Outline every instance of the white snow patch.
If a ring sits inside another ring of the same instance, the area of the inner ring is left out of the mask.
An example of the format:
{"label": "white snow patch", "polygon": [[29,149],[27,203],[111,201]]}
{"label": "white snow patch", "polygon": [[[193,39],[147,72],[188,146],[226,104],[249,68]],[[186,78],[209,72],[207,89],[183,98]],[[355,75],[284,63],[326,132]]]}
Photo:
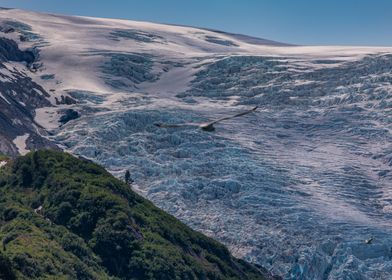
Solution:
{"label": "white snow patch", "polygon": [[5,100],[8,104],[11,104],[3,95],[0,91],[0,97]]}
{"label": "white snow patch", "polygon": [[20,121],[22,120],[16,119],[12,119],[12,124],[15,125],[22,125],[24,124]]}
{"label": "white snow patch", "polygon": [[30,135],[27,133],[21,136],[17,136],[13,141],[13,142],[16,146],[18,150],[18,152],[22,155],[28,154],[27,153],[31,150],[27,149],[26,141]]}
{"label": "white snow patch", "polygon": [[153,83],[145,83],[141,86],[141,90],[145,91],[150,94],[159,95],[160,98],[167,97],[173,97],[176,93],[180,93],[188,90],[188,86],[190,82],[194,79],[194,74],[200,70],[198,69],[187,67],[178,67],[162,74],[160,78],[157,82]]}
{"label": "white snow patch", "polygon": [[34,91],[40,95],[42,96],[43,95],[42,91],[35,88],[34,87]]}
{"label": "white snow patch", "polygon": [[59,125],[58,120],[58,116],[57,112],[58,108],[54,107],[44,107],[35,110],[35,116],[34,120],[40,125],[46,129],[51,130],[57,128]]}

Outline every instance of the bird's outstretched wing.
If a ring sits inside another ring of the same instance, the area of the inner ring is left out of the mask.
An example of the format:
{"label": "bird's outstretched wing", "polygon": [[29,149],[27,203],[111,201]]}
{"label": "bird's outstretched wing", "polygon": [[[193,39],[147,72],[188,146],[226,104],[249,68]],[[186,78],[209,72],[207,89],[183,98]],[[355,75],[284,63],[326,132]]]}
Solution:
{"label": "bird's outstretched wing", "polygon": [[222,121],[227,120],[238,117],[248,114],[257,110],[258,106],[244,112],[239,113],[232,116],[225,117],[206,123],[191,123],[175,124],[155,123],[154,125],[158,127],[165,128],[171,128],[188,127],[186,126],[194,127],[198,127],[206,131],[212,131],[216,128],[214,128],[214,124],[215,124]]}
{"label": "bird's outstretched wing", "polygon": [[187,123],[177,124],[161,123],[154,123],[155,126],[162,128],[172,128],[189,127],[187,126],[195,127],[199,127],[199,124],[197,123]]}
{"label": "bird's outstretched wing", "polygon": [[248,114],[257,110],[258,108],[258,106],[255,106],[255,107],[251,109],[244,112],[239,113],[232,116],[224,117],[219,119],[206,124],[207,125],[212,125],[222,121],[227,120],[238,117]]}

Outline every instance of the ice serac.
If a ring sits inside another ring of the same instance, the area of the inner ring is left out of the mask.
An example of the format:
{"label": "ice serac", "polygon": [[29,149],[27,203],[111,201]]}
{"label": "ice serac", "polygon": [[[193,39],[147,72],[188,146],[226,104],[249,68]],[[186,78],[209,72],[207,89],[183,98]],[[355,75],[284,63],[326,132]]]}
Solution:
{"label": "ice serac", "polygon": [[[131,170],[135,189],[161,207],[193,227],[225,243],[235,255],[259,264],[286,279],[389,279],[392,272],[392,190],[392,118],[392,49],[371,47],[293,46],[210,30],[142,22],[38,14],[19,10],[1,10],[2,36],[16,42],[20,51],[34,51],[37,55],[33,64],[17,60],[4,62],[0,107],[10,111],[0,121],[3,152],[17,153],[13,140],[28,133],[26,149],[32,149],[33,126],[38,128],[43,145],[55,143],[64,149],[102,164],[120,178],[127,169]],[[200,123],[243,111],[254,106],[260,106],[258,112],[217,124],[215,133],[208,133],[193,127],[159,128],[153,123]],[[24,113],[23,129],[15,129],[10,116]],[[16,82],[15,77],[29,85],[20,89],[21,82]],[[369,245],[364,241],[373,238]]]}

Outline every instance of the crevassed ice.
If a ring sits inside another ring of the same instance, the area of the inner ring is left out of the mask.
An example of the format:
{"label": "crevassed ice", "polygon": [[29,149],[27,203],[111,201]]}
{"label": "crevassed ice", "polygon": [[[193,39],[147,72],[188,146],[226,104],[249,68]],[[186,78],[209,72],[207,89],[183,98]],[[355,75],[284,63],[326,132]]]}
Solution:
{"label": "crevassed ice", "polygon": [[[292,58],[235,56],[213,60],[199,70],[187,91],[178,94],[171,104],[152,95],[147,105],[134,104],[96,114],[86,112],[83,117],[64,126],[57,132],[55,138],[70,150],[99,162],[120,177],[126,169],[130,169],[137,188],[155,203],[193,227],[227,244],[235,255],[261,264],[275,274],[283,275],[285,279],[388,279],[392,273],[392,232],[391,228],[392,208],[391,173],[392,155],[391,122],[392,94],[391,55],[374,55],[357,61],[323,60],[304,60]],[[217,125],[217,132],[208,133],[193,128],[161,129],[154,126],[154,122],[202,122],[244,108],[239,105],[261,105],[261,111]],[[374,238],[372,244],[365,244],[364,239]]]}

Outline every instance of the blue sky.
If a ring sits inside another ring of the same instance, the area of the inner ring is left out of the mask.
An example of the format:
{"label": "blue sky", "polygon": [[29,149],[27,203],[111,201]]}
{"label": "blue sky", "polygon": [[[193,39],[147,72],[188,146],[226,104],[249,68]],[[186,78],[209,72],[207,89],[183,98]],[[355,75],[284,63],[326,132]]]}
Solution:
{"label": "blue sky", "polygon": [[4,0],[0,0],[0,6],[7,7],[15,7],[39,11],[66,14],[128,19],[188,25],[212,28],[237,33],[241,33],[288,43],[318,45],[322,44],[347,45],[367,45],[392,46],[392,0],[249,0]]}

